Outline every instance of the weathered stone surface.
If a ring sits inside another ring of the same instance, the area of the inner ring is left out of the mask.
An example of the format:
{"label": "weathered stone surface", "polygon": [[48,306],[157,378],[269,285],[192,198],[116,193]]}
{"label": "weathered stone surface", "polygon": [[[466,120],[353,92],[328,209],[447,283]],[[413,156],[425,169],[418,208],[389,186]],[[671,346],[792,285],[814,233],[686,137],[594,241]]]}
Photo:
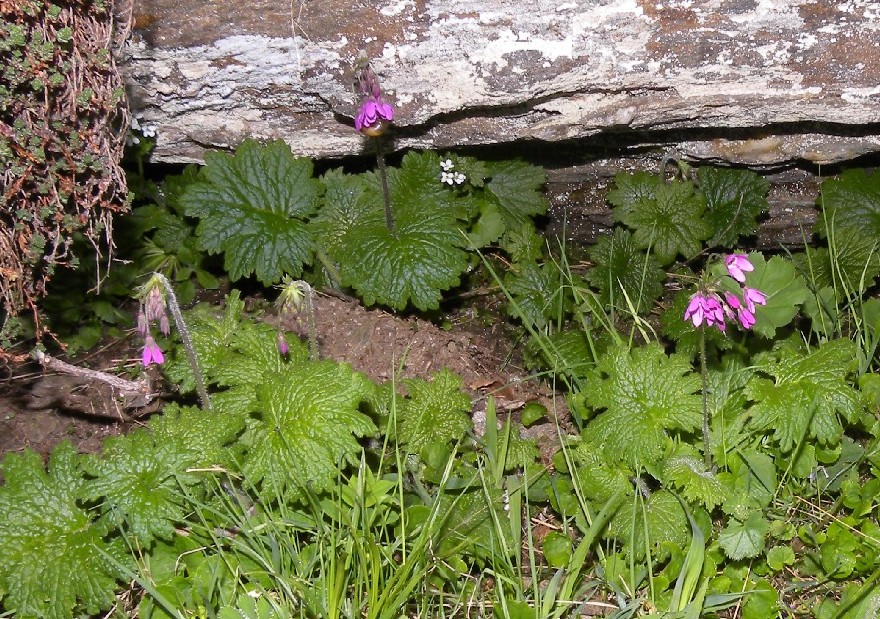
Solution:
{"label": "weathered stone surface", "polygon": [[134,104],[158,129],[157,161],[200,161],[205,148],[233,146],[246,137],[285,138],[297,153],[325,158],[360,153],[366,144],[351,127],[356,105],[350,68],[363,50],[370,58],[397,108],[395,147],[439,148],[520,141],[601,143],[623,136],[630,145],[675,145],[687,156],[769,166],[792,161],[829,163],[880,150],[880,3],[860,0],[556,0],[312,0],[238,2],[215,0],[134,0],[135,28],[124,65]]}

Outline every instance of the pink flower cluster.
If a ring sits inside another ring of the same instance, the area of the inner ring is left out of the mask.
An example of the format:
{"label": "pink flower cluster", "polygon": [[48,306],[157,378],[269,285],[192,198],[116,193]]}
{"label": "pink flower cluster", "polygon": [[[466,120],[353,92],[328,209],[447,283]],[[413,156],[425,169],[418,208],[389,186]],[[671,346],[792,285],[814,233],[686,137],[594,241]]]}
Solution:
{"label": "pink flower cluster", "polygon": [[[692,296],[683,319],[690,321],[698,327],[704,323],[708,326],[715,326],[723,333],[726,329],[726,319],[736,319],[744,329],[750,329],[755,323],[755,305],[766,305],[766,295],[758,290],[743,285],[741,296],[728,291],[719,292],[713,291],[699,291]],[[742,285],[746,280],[746,273],[754,270],[754,266],[750,263],[746,254],[732,254],[725,259],[728,275]]]}
{"label": "pink flower cluster", "polygon": [[377,77],[367,62],[358,74],[358,86],[360,93],[364,98],[355,120],[355,129],[371,137],[380,136],[385,132],[393,118],[393,107],[383,100]]}
{"label": "pink flower cluster", "polygon": [[162,351],[151,334],[150,329],[151,323],[157,322],[161,333],[166,336],[170,333],[170,326],[164,297],[158,285],[153,285],[148,291],[144,300],[141,304],[137,317],[137,331],[144,339],[144,348],[142,352],[142,364],[146,367],[153,363],[160,364],[164,363],[164,356]]}

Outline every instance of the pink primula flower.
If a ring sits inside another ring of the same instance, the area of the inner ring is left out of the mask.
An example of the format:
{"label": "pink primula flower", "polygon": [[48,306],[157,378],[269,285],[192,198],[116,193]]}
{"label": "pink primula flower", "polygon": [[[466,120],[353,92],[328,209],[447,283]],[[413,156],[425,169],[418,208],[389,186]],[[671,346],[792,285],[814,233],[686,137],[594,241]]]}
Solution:
{"label": "pink primula flower", "polygon": [[707,326],[717,326],[722,332],[726,328],[724,320],[724,311],[723,306],[719,298],[714,294],[705,295],[702,293],[696,293],[691,299],[684,316],[685,320],[690,320],[694,325],[698,327],[705,322]]}
{"label": "pink primula flower", "polygon": [[145,344],[142,355],[142,364],[146,367],[153,363],[160,364],[164,363],[164,355],[152,336],[148,335],[145,339]]}
{"label": "pink primula flower", "polygon": [[355,120],[355,126],[356,130],[372,135],[372,133],[380,133],[385,130],[382,126],[385,122],[389,122],[393,121],[393,109],[391,105],[385,102],[380,98],[368,97],[362,104]]}
{"label": "pink primula flower", "polygon": [[747,309],[741,306],[737,311],[737,317],[740,323],[744,329],[750,329],[755,323],[755,318],[752,312]]}
{"label": "pink primula flower", "polygon": [[743,290],[743,295],[744,303],[749,312],[755,313],[755,305],[766,305],[766,295],[754,288],[744,287]]}
{"label": "pink primula flower", "polygon": [[746,279],[745,273],[753,271],[754,267],[749,260],[747,254],[732,254],[726,257],[725,262],[728,272],[732,278],[741,283],[744,283]]}

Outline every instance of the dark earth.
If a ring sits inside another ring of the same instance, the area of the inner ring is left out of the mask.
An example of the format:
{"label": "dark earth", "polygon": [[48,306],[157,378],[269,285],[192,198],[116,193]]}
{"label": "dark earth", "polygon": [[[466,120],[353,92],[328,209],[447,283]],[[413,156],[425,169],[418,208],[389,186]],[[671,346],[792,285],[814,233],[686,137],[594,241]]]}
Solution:
{"label": "dark earth", "polygon": [[[536,438],[545,458],[555,449],[557,432],[552,418],[555,410],[563,427],[568,426],[565,400],[510,360],[512,345],[502,330],[502,322],[476,318],[476,310],[463,310],[448,321],[448,331],[420,318],[396,316],[379,309],[365,309],[356,300],[319,294],[316,299],[316,319],[321,357],[346,362],[378,382],[416,377],[427,379],[446,366],[463,379],[463,387],[473,399],[473,416],[477,433],[482,431],[487,398],[494,396],[500,420],[511,414],[515,420],[526,403],[537,402],[548,408],[547,421],[523,430],[523,435]],[[101,382],[49,371],[22,355],[6,364],[0,390],[0,455],[30,448],[45,456],[63,439],[71,440],[80,452],[98,452],[105,437],[125,432],[161,408],[163,395],[147,406],[126,408],[119,404],[112,389]],[[141,372],[139,338],[133,331],[129,339],[110,341],[90,353],[68,361],[74,365],[135,379]],[[153,368],[147,371],[155,391],[162,391],[160,374]]]}

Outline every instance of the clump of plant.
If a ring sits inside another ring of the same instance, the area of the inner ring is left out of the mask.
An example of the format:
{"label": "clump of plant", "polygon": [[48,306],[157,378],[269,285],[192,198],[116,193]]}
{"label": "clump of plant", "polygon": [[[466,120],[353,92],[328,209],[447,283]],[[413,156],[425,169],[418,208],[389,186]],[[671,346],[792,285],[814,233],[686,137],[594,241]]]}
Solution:
{"label": "clump of plant", "polygon": [[[6,347],[22,330],[18,315],[25,310],[32,314],[38,336],[45,331],[39,304],[58,268],[75,266],[79,258],[73,243],[80,236],[93,246],[112,254],[112,214],[127,209],[126,181],[120,166],[128,120],[122,80],[116,69],[110,47],[116,40],[110,6],[100,0],[58,4],[26,0],[3,4],[0,31],[0,165],[5,208],[0,216],[0,294],[3,304],[0,320],[0,346]],[[100,280],[108,269],[104,262],[96,278]]]}

